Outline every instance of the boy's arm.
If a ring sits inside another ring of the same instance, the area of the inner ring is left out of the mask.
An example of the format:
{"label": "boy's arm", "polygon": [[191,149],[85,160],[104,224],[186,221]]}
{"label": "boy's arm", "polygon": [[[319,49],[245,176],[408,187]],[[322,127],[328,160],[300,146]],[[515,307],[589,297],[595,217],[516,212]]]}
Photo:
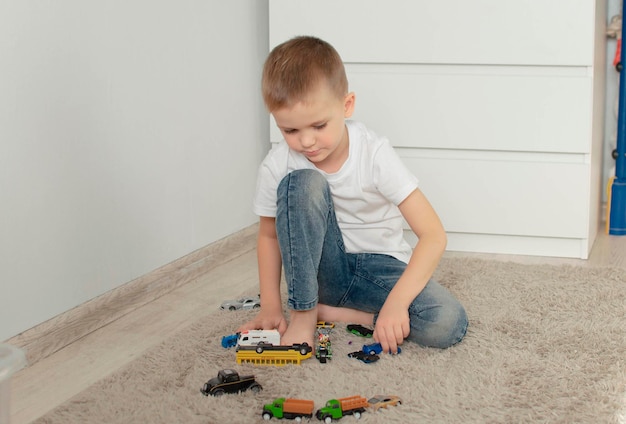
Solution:
{"label": "boy's arm", "polygon": [[286,330],[287,324],[282,311],[282,305],[280,291],[280,284],[282,264],[275,226],[275,218],[269,217],[260,217],[259,230],[257,241],[257,255],[260,287],[261,309],[255,318],[241,326],[237,331],[242,331],[252,329],[278,329],[281,334]]}
{"label": "boy's arm", "polygon": [[380,343],[384,351],[397,352],[397,344],[401,344],[410,331],[409,325],[408,308],[410,304],[424,288],[437,267],[447,243],[447,237],[441,221],[428,200],[420,190],[416,189],[399,205],[399,209],[412,230],[418,238],[418,242],[414,249],[405,271],[392,290],[379,313],[375,328],[374,337]]}

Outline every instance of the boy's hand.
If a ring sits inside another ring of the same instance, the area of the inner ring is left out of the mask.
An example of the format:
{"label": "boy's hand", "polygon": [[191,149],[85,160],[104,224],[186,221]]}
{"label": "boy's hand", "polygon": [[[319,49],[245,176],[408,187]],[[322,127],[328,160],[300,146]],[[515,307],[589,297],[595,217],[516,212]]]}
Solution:
{"label": "boy's hand", "polygon": [[402,344],[404,340],[409,334],[410,330],[408,309],[403,307],[397,307],[385,303],[378,316],[373,335],[374,340],[380,343],[382,348],[383,352],[397,353],[398,346]]}
{"label": "boy's hand", "polygon": [[282,336],[287,328],[287,322],[282,312],[275,313],[267,312],[261,308],[261,310],[254,319],[244,324],[237,329],[237,332],[260,329],[266,330],[277,329]]}

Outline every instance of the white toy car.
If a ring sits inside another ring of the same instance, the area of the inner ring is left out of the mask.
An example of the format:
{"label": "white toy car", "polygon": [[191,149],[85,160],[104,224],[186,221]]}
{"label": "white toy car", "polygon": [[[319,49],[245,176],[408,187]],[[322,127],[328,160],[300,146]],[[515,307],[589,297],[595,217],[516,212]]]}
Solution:
{"label": "white toy car", "polygon": [[232,311],[240,309],[256,309],[261,306],[260,301],[260,296],[254,297],[245,297],[235,300],[229,300],[225,301],[221,304],[220,309],[224,310],[228,310]]}
{"label": "white toy car", "polygon": [[276,330],[247,330],[241,332],[237,343],[240,346],[255,346],[261,344],[265,344],[269,345],[278,346],[281,344],[280,339],[280,333]]}

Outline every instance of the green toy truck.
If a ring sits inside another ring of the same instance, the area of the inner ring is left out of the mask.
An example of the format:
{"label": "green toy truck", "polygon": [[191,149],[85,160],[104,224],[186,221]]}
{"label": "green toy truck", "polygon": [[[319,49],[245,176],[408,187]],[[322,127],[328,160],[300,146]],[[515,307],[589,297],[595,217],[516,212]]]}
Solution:
{"label": "green toy truck", "polygon": [[333,419],[338,420],[347,415],[354,415],[356,419],[360,418],[361,414],[369,404],[366,398],[358,395],[349,397],[337,399],[332,399],[327,402],[325,406],[321,408],[317,411],[316,416],[319,420],[323,420],[326,424],[330,424]]}
{"label": "green toy truck", "polygon": [[312,400],[308,400],[288,398],[277,398],[273,403],[264,405],[262,415],[265,421],[274,417],[280,419],[284,418],[289,419],[293,419],[300,421],[304,418],[311,418],[313,415],[314,403]]}

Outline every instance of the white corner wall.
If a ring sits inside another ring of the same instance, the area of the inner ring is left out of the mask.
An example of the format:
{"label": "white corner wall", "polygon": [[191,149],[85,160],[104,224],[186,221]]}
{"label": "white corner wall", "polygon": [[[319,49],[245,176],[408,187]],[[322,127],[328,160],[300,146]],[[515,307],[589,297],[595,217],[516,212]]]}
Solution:
{"label": "white corner wall", "polygon": [[260,71],[268,49],[267,1],[250,0],[233,2],[181,0],[176,2],[139,0],[87,1],[76,0],[42,1],[0,1],[0,342],[56,315],[256,222],[250,208],[258,164],[269,147],[268,121],[259,92]]}

